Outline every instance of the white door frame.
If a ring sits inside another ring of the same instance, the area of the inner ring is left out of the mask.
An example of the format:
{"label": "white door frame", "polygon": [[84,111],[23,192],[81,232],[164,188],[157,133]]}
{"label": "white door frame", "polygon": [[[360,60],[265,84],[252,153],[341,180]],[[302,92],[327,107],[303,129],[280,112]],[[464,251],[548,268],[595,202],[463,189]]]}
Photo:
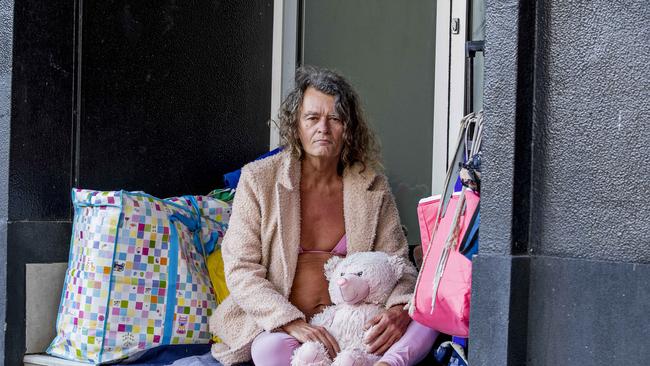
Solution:
{"label": "white door frame", "polygon": [[273,34],[272,57],[272,86],[271,97],[270,128],[270,138],[269,147],[271,151],[280,145],[280,138],[279,131],[275,123],[277,123],[277,116],[281,103],[293,86],[295,75],[295,70],[297,65],[298,33],[297,35],[298,27],[299,13],[298,0],[274,0],[274,7]]}
{"label": "white door frame", "polygon": [[[467,16],[467,0],[439,0],[437,4],[436,15],[435,76],[434,97],[432,169],[432,194],[441,194],[446,172],[453,158],[456,139],[459,129],[459,122],[464,114],[465,82],[465,48]],[[271,121],[277,120],[277,113],[281,103],[293,86],[297,63],[299,8],[299,0],[274,0],[274,9],[272,65]],[[273,149],[279,146],[280,138],[277,126],[271,122],[269,148]],[[454,17],[458,18],[457,33],[451,30]]]}
{"label": "white door frame", "polygon": [[[432,187],[432,194],[438,194],[442,193],[446,171],[454,158],[455,146],[460,126],[459,122],[464,114],[465,84],[465,46],[467,23],[467,0],[437,1],[436,17],[435,74],[433,134]],[[453,19],[458,19],[456,23]]]}

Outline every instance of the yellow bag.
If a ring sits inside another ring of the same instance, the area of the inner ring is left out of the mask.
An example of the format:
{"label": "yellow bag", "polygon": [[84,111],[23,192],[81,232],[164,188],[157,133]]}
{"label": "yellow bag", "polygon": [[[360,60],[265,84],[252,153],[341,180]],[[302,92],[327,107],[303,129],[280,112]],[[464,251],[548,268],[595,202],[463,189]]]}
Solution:
{"label": "yellow bag", "polygon": [[[229,294],[225,281],[224,266],[220,244],[207,256],[207,266],[211,282],[215,293],[217,305],[219,305]],[[232,189],[216,189],[208,194],[208,196],[221,200],[227,204],[231,205],[234,198],[235,191]],[[217,218],[226,223],[229,219],[230,211],[229,209],[224,216]]]}
{"label": "yellow bag", "polygon": [[[220,246],[217,246],[207,257],[206,263],[210,279],[216,299],[217,305],[221,304],[229,294],[225,279],[224,265]],[[231,205],[234,197],[234,190],[230,189],[216,189],[207,195],[221,200]],[[227,216],[219,217],[217,219],[227,222],[229,218],[230,210],[228,210]],[[212,340],[215,343],[221,343],[221,341],[218,337],[213,335]]]}
{"label": "yellow bag", "polygon": [[[221,250],[221,248],[217,248],[207,257],[207,267],[215,295],[217,304],[218,305],[229,295],[229,291],[226,285],[225,279],[224,266]],[[221,341],[218,337],[213,335],[212,340],[215,343],[221,343]]]}
{"label": "yellow bag", "polygon": [[229,295],[229,291],[226,285],[225,279],[223,258],[222,257],[221,248],[217,248],[207,257],[207,265],[210,279],[215,293],[216,299],[217,304],[219,304]]}

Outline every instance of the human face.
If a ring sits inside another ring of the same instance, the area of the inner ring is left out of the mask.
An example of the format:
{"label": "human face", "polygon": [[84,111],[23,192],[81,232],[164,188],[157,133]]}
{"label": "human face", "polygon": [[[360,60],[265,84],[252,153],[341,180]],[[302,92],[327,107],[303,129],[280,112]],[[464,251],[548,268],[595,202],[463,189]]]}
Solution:
{"label": "human face", "polygon": [[338,161],[343,147],[342,141],[344,126],[342,119],[336,111],[335,104],[335,97],[321,92],[312,87],[308,87],[305,91],[299,117],[299,136],[303,149],[308,157]]}

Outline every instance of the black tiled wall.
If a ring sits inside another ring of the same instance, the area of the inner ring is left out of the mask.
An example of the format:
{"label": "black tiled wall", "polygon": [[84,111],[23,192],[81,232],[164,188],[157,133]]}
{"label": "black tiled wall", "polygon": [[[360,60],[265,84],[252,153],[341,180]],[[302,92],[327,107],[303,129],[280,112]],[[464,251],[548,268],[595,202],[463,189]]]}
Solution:
{"label": "black tiled wall", "polygon": [[12,98],[8,215],[10,221],[69,220],[72,138],[71,134],[74,43],[74,2],[57,0],[44,2],[36,0],[15,1],[14,10],[14,20]]}
{"label": "black tiled wall", "polygon": [[185,2],[157,2],[117,1],[84,3],[83,44],[82,62],[79,184],[90,188],[143,190],[160,197],[191,193],[207,193],[219,183],[223,173],[235,169],[268,148],[269,135],[267,125],[270,109],[271,50],[272,38],[272,2]]}

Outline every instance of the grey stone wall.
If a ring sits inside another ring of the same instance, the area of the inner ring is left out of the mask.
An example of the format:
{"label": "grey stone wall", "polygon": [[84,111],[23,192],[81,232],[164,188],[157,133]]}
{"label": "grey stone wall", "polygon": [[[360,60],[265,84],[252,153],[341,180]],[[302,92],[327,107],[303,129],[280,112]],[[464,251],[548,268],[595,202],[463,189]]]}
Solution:
{"label": "grey stone wall", "polygon": [[483,145],[484,159],[484,177],[481,201],[481,253],[509,255],[515,250],[525,253],[528,229],[527,221],[529,208],[529,172],[521,172],[522,167],[529,170],[531,109],[533,96],[533,54],[534,4],[526,6],[526,2],[512,1],[486,1],[485,7],[486,27],[486,40],[484,82],[484,110],[487,124],[484,133]]}
{"label": "grey stone wall", "polygon": [[[488,1],[486,8],[486,32],[485,109],[488,126],[485,132],[485,190],[482,201],[483,218],[481,252],[507,254],[520,245],[532,254],[649,263],[650,256],[649,234],[650,218],[643,209],[650,205],[650,191],[644,166],[650,134],[645,117],[650,113],[650,95],[648,65],[650,61],[649,38],[650,7],[643,1],[610,2],[603,1],[538,1],[536,12],[533,6],[522,14],[523,5],[516,1]],[[530,232],[526,235],[517,235],[521,230]]]}
{"label": "grey stone wall", "polygon": [[0,327],[0,360],[4,360],[5,329],[6,299],[7,237],[8,202],[8,184],[10,123],[11,107],[11,81],[12,59],[13,17],[13,0],[0,0]]}
{"label": "grey stone wall", "polygon": [[634,366],[647,364],[649,330],[644,321],[650,299],[650,286],[646,280],[650,269],[650,193],[647,169],[650,135],[646,116],[650,113],[650,75],[647,70],[650,59],[650,8],[645,1],[518,1],[486,0],[486,51],[484,101],[486,127],[484,139],[484,172],[480,254],[474,259],[470,363],[474,365],[540,365],[563,364],[608,365],[623,361]]}
{"label": "grey stone wall", "polygon": [[532,183],[531,239],[529,249],[533,254],[629,262],[650,263],[650,189],[647,166],[650,140],[650,128],[647,117],[650,113],[650,75],[648,68],[650,61],[650,8],[647,1],[542,1],[538,1],[535,70],[535,88],[534,145]]}

